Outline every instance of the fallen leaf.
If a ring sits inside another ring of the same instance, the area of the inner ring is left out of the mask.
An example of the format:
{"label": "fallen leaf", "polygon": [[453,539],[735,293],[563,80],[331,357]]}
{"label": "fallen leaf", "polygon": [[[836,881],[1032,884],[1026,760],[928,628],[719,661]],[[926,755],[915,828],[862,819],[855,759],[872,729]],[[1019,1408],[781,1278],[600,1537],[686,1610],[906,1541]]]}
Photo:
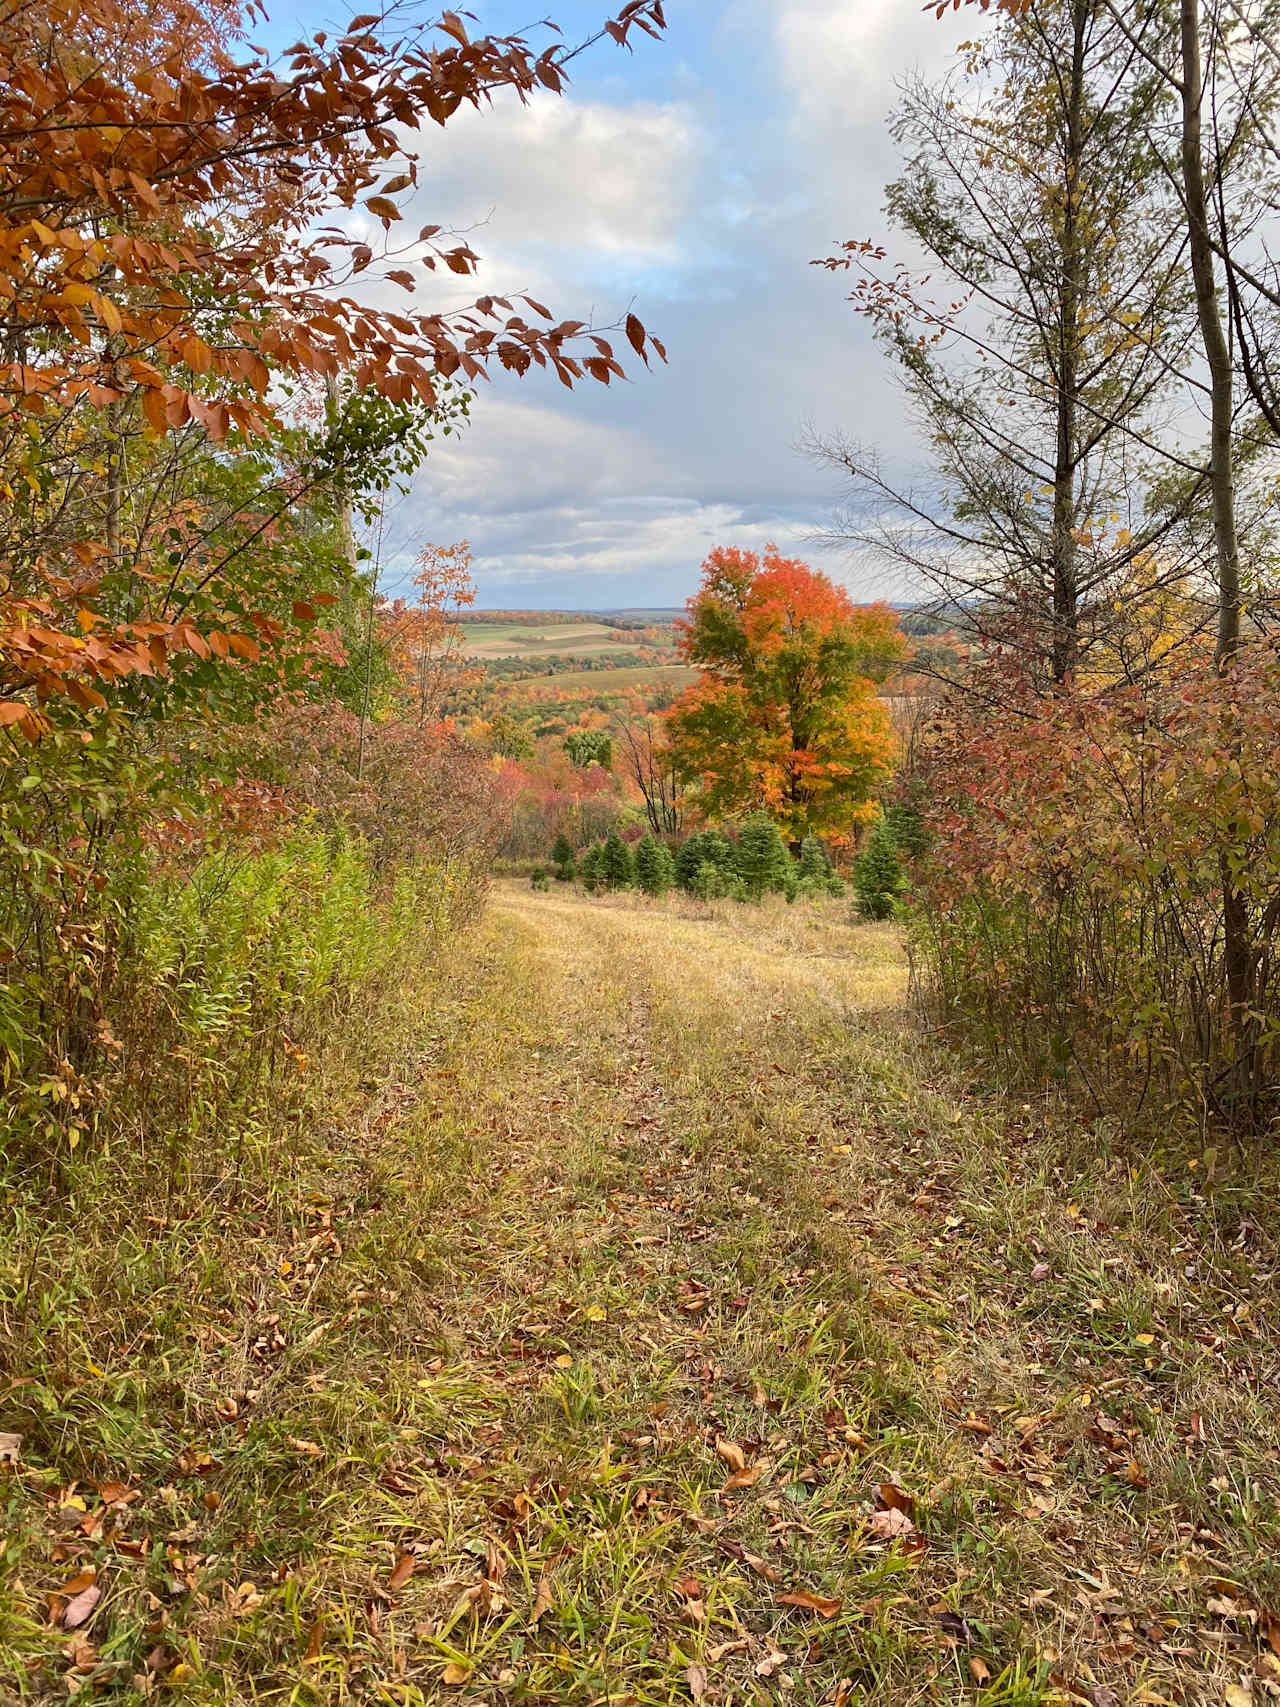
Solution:
{"label": "fallen leaf", "polygon": [[6,1432],[0,1432],[0,1463],[17,1464],[19,1460],[23,1437],[20,1433]]}
{"label": "fallen leaf", "polygon": [[393,1592],[397,1591],[405,1585],[413,1575],[417,1565],[417,1560],[414,1554],[404,1550],[398,1557],[388,1579],[388,1588]]}
{"label": "fallen leaf", "polygon": [[984,1659],[978,1656],[971,1656],[968,1661],[968,1670],[973,1681],[980,1686],[989,1682],[991,1677],[990,1669]]}
{"label": "fallen leaf", "polygon": [[1236,1683],[1228,1685],[1225,1690],[1223,1699],[1227,1707],[1253,1707],[1254,1697],[1251,1689],[1244,1685]]}
{"label": "fallen leaf", "polygon": [[838,1615],[843,1605],[842,1599],[821,1596],[806,1590],[798,1590],[782,1594],[777,1597],[780,1603],[812,1611],[825,1618],[832,1618]]}
{"label": "fallen leaf", "polygon": [[694,1701],[700,1701],[706,1691],[707,1685],[707,1675],[705,1670],[700,1664],[692,1663],[686,1669],[686,1676],[691,1696]]}
{"label": "fallen leaf", "polygon": [[82,1635],[76,1635],[68,1642],[63,1650],[64,1656],[69,1662],[72,1669],[78,1672],[87,1672],[94,1669],[98,1660],[98,1653],[92,1644]]}
{"label": "fallen leaf", "polygon": [[1034,1283],[1039,1283],[1048,1278],[1051,1272],[1049,1264],[1042,1261],[1036,1263],[1030,1272],[1030,1280]]}
{"label": "fallen leaf", "polygon": [[531,1626],[536,1627],[543,1615],[552,1609],[554,1602],[551,1581],[549,1577],[544,1574],[540,1578],[530,1619]]}
{"label": "fallen leaf", "polygon": [[729,1466],[732,1472],[740,1472],[746,1469],[746,1462],[745,1453],[741,1445],[734,1441],[722,1438],[716,1438],[716,1452]]}
{"label": "fallen leaf", "polygon": [[316,1618],[310,1627],[307,1646],[303,1658],[303,1664],[314,1663],[321,1656],[321,1651],[323,1628],[323,1622],[321,1618]]}
{"label": "fallen leaf", "polygon": [[910,1515],[914,1512],[914,1498],[898,1485],[887,1481],[879,1486],[879,1496],[884,1506]]}
{"label": "fallen leaf", "polygon": [[776,1648],[770,1643],[769,1649],[765,1656],[755,1664],[754,1672],[757,1677],[768,1678],[786,1659],[785,1652]]}
{"label": "fallen leaf", "polygon": [[72,1630],[84,1624],[91,1616],[101,1598],[101,1590],[95,1582],[91,1582],[72,1597],[63,1610],[61,1622],[65,1629]]}
{"label": "fallen leaf", "polygon": [[317,1459],[323,1456],[323,1448],[316,1442],[295,1437],[287,1436],[287,1443],[293,1450],[305,1456]]}
{"label": "fallen leaf", "polygon": [[873,1534],[882,1539],[890,1539],[907,1536],[915,1533],[915,1526],[907,1513],[897,1508],[890,1508],[872,1513],[869,1519],[869,1526]]}
{"label": "fallen leaf", "polygon": [[96,1484],[100,1498],[108,1505],[132,1503],[140,1498],[140,1490],[131,1489],[124,1483],[114,1480]]}
{"label": "fallen leaf", "polygon": [[442,1675],[442,1682],[449,1686],[459,1686],[465,1684],[471,1676],[471,1667],[455,1662],[450,1662],[445,1668]]}
{"label": "fallen leaf", "polygon": [[760,1466],[750,1466],[733,1472],[726,1481],[721,1491],[721,1493],[750,1488],[758,1482],[761,1474]]}
{"label": "fallen leaf", "polygon": [[264,1597],[255,1584],[249,1581],[242,1581],[229,1596],[234,1616],[246,1616],[261,1605]]}

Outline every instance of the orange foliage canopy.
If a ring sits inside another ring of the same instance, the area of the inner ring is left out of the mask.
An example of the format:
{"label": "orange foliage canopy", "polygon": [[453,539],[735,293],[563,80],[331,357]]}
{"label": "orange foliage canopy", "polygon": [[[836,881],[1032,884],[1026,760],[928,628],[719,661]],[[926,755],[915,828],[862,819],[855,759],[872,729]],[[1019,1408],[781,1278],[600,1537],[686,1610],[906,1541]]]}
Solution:
{"label": "orange foliage canopy", "polygon": [[704,673],[669,713],[670,738],[680,769],[700,786],[702,808],[710,818],[763,808],[774,814],[795,840],[817,832],[841,834],[862,818],[891,765],[893,749],[888,713],[875,691],[905,651],[894,612],[885,604],[858,606],[826,576],[768,546],[764,555],[718,547],[706,558],[702,584],[681,627],[681,655]]}
{"label": "orange foliage canopy", "polygon": [[[397,29],[397,9],[355,18],[340,37],[297,42],[283,68],[252,48],[238,64],[221,44],[235,34],[227,0],[0,0],[0,501],[39,478],[41,441],[69,431],[98,437],[107,463],[125,418],[145,422],[155,442],[194,431],[233,454],[270,438],[280,425],[273,376],[308,379],[345,372],[395,403],[433,402],[440,376],[476,380],[493,364],[520,374],[542,365],[570,386],[584,375],[605,384],[623,372],[609,342],[580,321],[558,321],[537,301],[481,297],[463,312],[376,308],[350,290],[351,280],[372,268],[408,293],[437,268],[468,276],[478,257],[429,223],[390,246],[418,173],[405,136],[487,102],[497,90],[561,89],[565,49],[534,50],[522,37],[470,37],[458,14]],[[163,608],[100,609],[94,595],[119,554],[109,525],[16,555],[10,538],[0,548],[0,727],[41,728],[40,702],[67,693],[87,708],[104,702],[95,684],[163,670],[172,650],[253,653],[250,636],[208,638]],[[604,30],[623,45],[634,29],[656,34],[663,25],[661,0],[631,0]],[[662,347],[631,314],[624,334],[642,360]],[[146,565],[129,565],[135,589],[145,583]],[[376,245],[364,235],[373,221],[384,236]]]}

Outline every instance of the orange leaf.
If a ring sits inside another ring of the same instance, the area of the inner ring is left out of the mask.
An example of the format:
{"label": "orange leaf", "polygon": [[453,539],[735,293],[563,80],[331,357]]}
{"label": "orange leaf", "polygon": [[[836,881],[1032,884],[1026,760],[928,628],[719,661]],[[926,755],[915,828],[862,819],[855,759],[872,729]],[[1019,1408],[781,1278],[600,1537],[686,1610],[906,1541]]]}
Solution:
{"label": "orange leaf", "polygon": [[806,1590],[796,1590],[778,1596],[778,1600],[782,1604],[812,1611],[825,1618],[832,1618],[838,1615],[843,1605],[842,1599],[821,1596]]}
{"label": "orange leaf", "polygon": [[722,1438],[716,1438],[716,1452],[729,1466],[732,1471],[740,1472],[746,1469],[745,1453],[741,1445],[734,1441]]}
{"label": "orange leaf", "polygon": [[406,1551],[401,1553],[394,1566],[388,1579],[388,1588],[393,1592],[398,1591],[407,1583],[416,1570],[417,1560],[414,1554]]}

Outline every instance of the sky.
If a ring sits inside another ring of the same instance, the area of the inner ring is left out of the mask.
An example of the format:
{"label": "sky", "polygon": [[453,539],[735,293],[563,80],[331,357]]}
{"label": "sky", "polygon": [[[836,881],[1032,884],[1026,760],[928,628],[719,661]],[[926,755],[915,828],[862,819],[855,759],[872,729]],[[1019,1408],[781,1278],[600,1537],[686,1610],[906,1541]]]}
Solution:
{"label": "sky", "polygon": [[[499,376],[477,387],[468,428],[432,451],[408,495],[389,508],[384,529],[384,586],[402,584],[414,553],[427,543],[471,542],[478,608],[591,609],[682,605],[698,584],[700,564],[713,545],[777,546],[824,569],[859,598],[912,596],[875,565],[816,545],[842,493],[797,447],[809,427],[876,444],[889,468],[909,469],[920,461],[909,420],[866,325],[851,312],[840,277],[808,264],[848,236],[886,238],[882,191],[898,163],[886,125],[900,78],[917,68],[942,74],[977,27],[970,11],[938,21],[915,0],[667,0],[668,31],[661,43],[637,35],[631,54],[605,41],[575,61],[569,92],[466,114],[415,139],[421,177],[413,218],[462,232],[482,262],[470,294],[528,292],[561,316],[610,325],[631,310],[666,344],[670,364],[648,372],[627,352],[628,383],[565,389],[552,377]],[[472,0],[472,30],[523,31],[540,12],[526,0]],[[585,39],[609,13],[608,0],[546,0],[567,42]],[[331,27],[342,20],[330,0],[315,0],[289,22]],[[463,301],[452,279],[441,284],[441,304]]]}

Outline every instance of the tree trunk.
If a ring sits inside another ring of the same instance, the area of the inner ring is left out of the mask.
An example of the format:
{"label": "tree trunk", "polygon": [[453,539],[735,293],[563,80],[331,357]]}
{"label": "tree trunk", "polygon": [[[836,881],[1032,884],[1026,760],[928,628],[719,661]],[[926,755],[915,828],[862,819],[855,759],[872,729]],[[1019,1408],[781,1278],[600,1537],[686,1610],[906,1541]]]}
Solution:
{"label": "tree trunk", "polygon": [[1058,330],[1056,438],[1052,534],[1053,592],[1051,666],[1054,683],[1064,682],[1074,670],[1078,659],[1078,618],[1076,468],[1079,319],[1084,287],[1079,210],[1083,147],[1082,113],[1085,77],[1085,34],[1090,8],[1087,0],[1074,0],[1072,58],[1066,115],[1066,143],[1064,163],[1061,290]]}
{"label": "tree trunk", "polygon": [[[1240,644],[1241,595],[1233,464],[1234,381],[1231,353],[1217,292],[1202,149],[1203,66],[1201,52],[1199,0],[1180,0],[1182,103],[1181,167],[1188,226],[1188,240],[1200,334],[1210,380],[1211,409],[1209,465],[1218,594],[1216,665],[1225,674]],[[1226,1104],[1242,1114],[1254,1089],[1257,1047],[1252,998],[1256,958],[1247,903],[1231,870],[1226,848],[1219,859],[1223,890],[1224,970],[1227,999],[1227,1040],[1231,1056],[1226,1082]]]}

